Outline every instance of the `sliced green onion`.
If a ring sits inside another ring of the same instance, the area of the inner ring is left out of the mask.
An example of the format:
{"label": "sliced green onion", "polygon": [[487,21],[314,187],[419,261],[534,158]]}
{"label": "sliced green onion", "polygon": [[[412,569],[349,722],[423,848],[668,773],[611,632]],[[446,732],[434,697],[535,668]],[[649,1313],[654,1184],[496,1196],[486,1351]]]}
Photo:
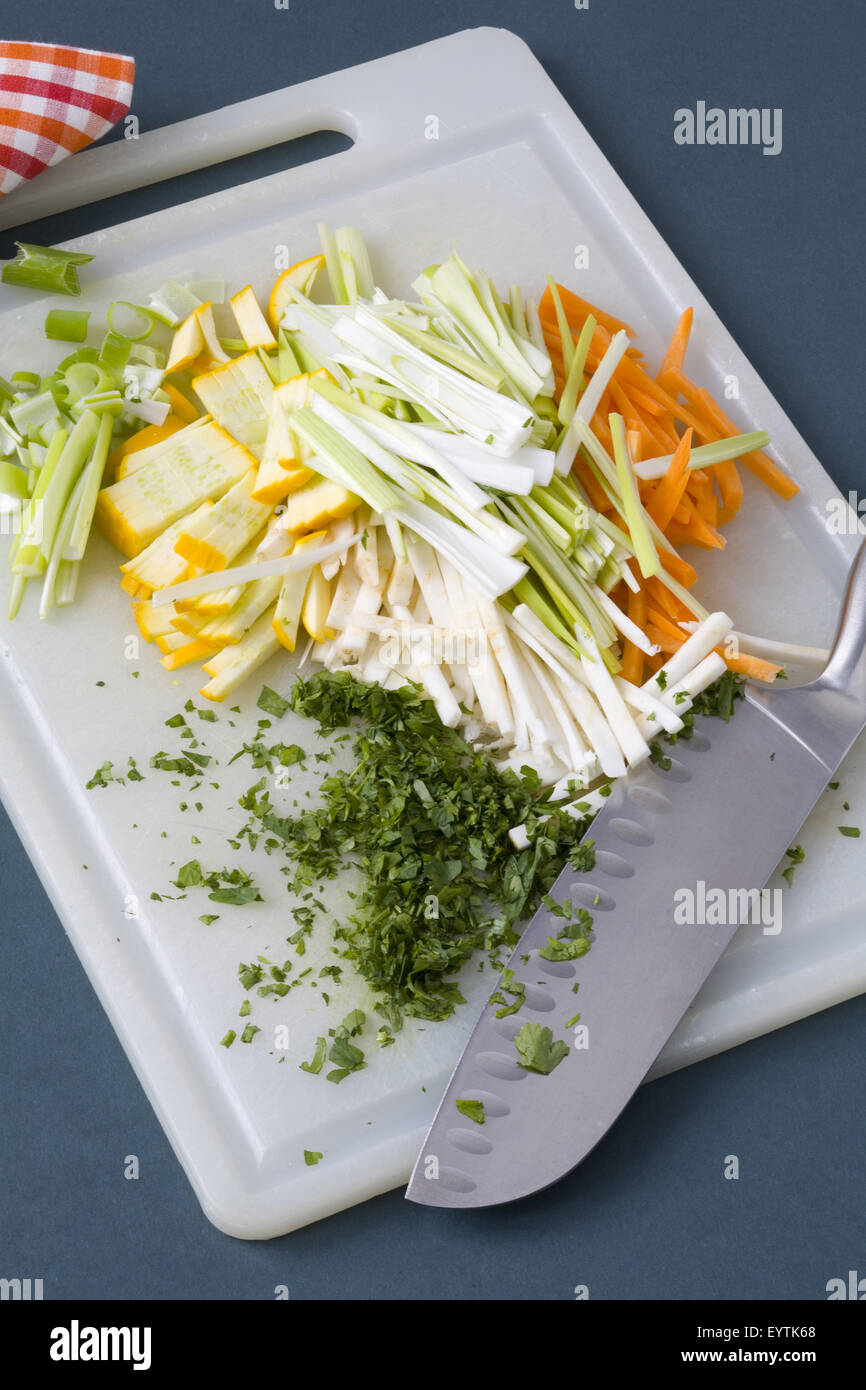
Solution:
{"label": "sliced green onion", "polygon": [[99,353],[99,364],[109,371],[122,373],[129,359],[130,353],[133,347],[133,340],[109,329],[104,338]]}
{"label": "sliced green onion", "polygon": [[47,314],[44,328],[46,339],[73,342],[83,342],[87,334],[90,311],[78,311],[54,309]]}
{"label": "sliced green onion", "polygon": [[32,390],[37,389],[40,383],[40,378],[39,374],[34,372],[21,370],[13,373],[11,380],[14,387],[18,390]]}
{"label": "sliced green onion", "polygon": [[[109,329],[133,342],[143,341],[151,335],[158,320],[158,315],[150,308],[127,301],[119,300],[111,303],[107,312],[106,319]],[[125,310],[133,319],[133,327],[124,329],[114,321]],[[137,317],[138,323],[134,323]],[[144,327],[140,327],[143,321]]]}
{"label": "sliced green onion", "polygon": [[17,252],[16,258],[4,265],[0,277],[4,283],[76,296],[81,292],[76,268],[93,260],[92,255],[47,248],[32,244],[16,242]]}

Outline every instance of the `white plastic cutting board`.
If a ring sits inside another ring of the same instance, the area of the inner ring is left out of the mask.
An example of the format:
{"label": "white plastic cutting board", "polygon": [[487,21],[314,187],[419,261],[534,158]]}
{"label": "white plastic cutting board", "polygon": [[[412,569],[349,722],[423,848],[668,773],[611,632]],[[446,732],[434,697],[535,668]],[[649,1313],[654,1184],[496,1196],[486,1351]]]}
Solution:
{"label": "white plastic cutting board", "polygon": [[[242,821],[233,799],[255,779],[245,761],[212,773],[219,786],[187,796],[204,810],[178,811],[183,790],[146,766],[152,752],[181,746],[163,721],[197,691],[196,667],[168,678],[151,648],[129,660],[125,640],[136,632],[127,601],[117,588],[117,556],[97,540],[75,606],[45,625],[35,620],[33,596],[0,637],[2,785],[5,804],[209,1218],[224,1231],[245,1238],[273,1237],[399,1184],[406,1178],[442,1089],[491,984],[489,972],[466,971],[467,1004],[448,1024],[409,1025],[392,1048],[368,1047],[369,1067],[337,1087],[298,1069],[319,1035],[365,998],[363,988],[341,987],[325,1009],[312,989],[297,989],[285,1001],[255,1000],[252,1020],[263,1028],[253,1045],[218,1046],[243,997],[235,977],[238,962],[262,953],[279,962],[288,955],[289,901],[277,861],[227,849],[226,838]],[[456,243],[467,261],[538,296],[547,271],[629,321],[652,362],[684,306],[695,305],[691,373],[721,395],[723,376],[737,374],[741,394],[730,410],[742,427],[770,430],[775,452],[803,488],[795,502],[781,506],[747,475],[748,506],[730,528],[724,555],[699,558],[702,599],[733,613],[740,630],[827,647],[855,539],[828,536],[823,510],[835,487],[523,43],[507,32],[487,29],[463,33],[126,142],[83,153],[0,205],[0,221],[36,217],[325,127],[343,130],[356,141],[350,151],[69,243],[95,253],[83,305],[99,314],[114,297],[139,300],[169,276],[190,270],[267,290],[279,246],[297,260],[317,248],[316,221],[362,226],[380,282],[401,293],[419,268],[447,255]],[[848,814],[827,794],[801,836],[809,854],[784,902],[784,930],[774,937],[743,928],[657,1063],[655,1074],[692,1062],[866,989],[866,889],[858,843],[837,835],[839,819],[856,824],[864,806],[861,743],[841,773]],[[267,902],[251,908],[224,907],[210,928],[197,919],[212,906],[202,894],[162,904],[149,900],[191,856],[214,868],[235,861],[254,868]],[[3,290],[0,369],[56,361],[42,335],[46,303],[20,291]],[[224,760],[254,728],[257,680],[241,696],[245,717],[201,725],[209,750]],[[122,765],[135,755],[147,781],[87,792],[83,783],[106,758]],[[290,660],[276,658],[261,676],[284,690],[293,678]],[[310,726],[285,718],[280,738],[312,744]],[[316,968],[333,957],[322,940],[305,960]],[[590,270],[574,270],[574,247],[589,246]],[[273,1027],[288,1025],[289,1050],[275,1049]],[[299,774],[290,794],[299,797],[315,778]],[[304,1166],[304,1148],[325,1154],[317,1167]],[[758,769],[744,795],[761,795]]]}

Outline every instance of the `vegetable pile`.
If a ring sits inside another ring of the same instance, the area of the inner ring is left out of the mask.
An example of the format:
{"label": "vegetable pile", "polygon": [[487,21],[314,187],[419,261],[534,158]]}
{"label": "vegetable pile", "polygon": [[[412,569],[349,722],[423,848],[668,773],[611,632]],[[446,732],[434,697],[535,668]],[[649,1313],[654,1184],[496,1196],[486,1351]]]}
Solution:
{"label": "vegetable pile", "polygon": [[[43,577],[42,614],[71,599],[93,516],[124,556],[122,586],[131,595],[139,628],[169,669],[204,661],[203,696],[221,702],[273,655],[307,638],[303,657],[391,691],[413,681],[427,692],[445,726],[494,749],[503,769],[534,768],[545,785],[585,790],[647,758],[658,733],[676,734],[693,700],[728,669],[771,680],[780,668],[729,642],[732,624],[726,613],[709,614],[692,594],[697,572],[677,551],[680,544],[717,548],[744,495],[736,459],[784,498],[797,488],[763,451],[765,433],[742,434],[683,370],[692,312],[683,314],[657,377],[650,376],[625,324],[550,281],[538,304],[514,285],[503,299],[489,277],[453,256],[416,277],[413,300],[390,297],[376,285],[360,232],[321,227],[322,251],[280,274],[264,311],[249,284],[228,299],[237,337],[225,337],[225,287],[164,284],[145,306],[114,304],[101,348],[80,347],[47,379],[19,373],[1,388],[0,424],[9,463],[4,486],[22,501],[25,522],[12,552],[14,614],[28,579]],[[81,339],[86,315],[53,310],[46,331]],[[63,253],[46,252],[59,280],[75,272]],[[321,276],[329,282],[329,303],[310,297]]]}

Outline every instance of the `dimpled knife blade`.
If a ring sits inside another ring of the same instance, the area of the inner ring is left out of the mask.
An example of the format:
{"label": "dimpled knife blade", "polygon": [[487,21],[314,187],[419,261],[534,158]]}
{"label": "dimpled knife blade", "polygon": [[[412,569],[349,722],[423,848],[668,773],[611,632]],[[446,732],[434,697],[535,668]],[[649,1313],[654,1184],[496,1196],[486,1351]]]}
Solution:
{"label": "dimpled knife blade", "polygon": [[[618,782],[588,832],[596,847],[595,866],[589,873],[565,868],[553,889],[554,898],[587,908],[594,919],[592,948],[576,961],[546,961],[537,952],[564,924],[544,907],[535,915],[508,964],[525,987],[525,1001],[518,1013],[498,1020],[496,1004],[487,1006],[464,1050],[417,1160],[406,1195],[411,1201],[432,1206],[471,1208],[509,1202],[549,1186],[574,1168],[604,1135],[640,1083],[737,929],[737,920],[719,925],[680,925],[674,916],[679,893],[723,890],[728,906],[732,890],[761,890],[866,720],[866,674],[862,648],[866,625],[866,565],[860,552],[846,602],[846,613],[829,666],[820,680],[798,689],[750,690],[727,723],[715,718],[697,717],[693,738],[664,750],[672,759],[668,770],[648,762]],[[537,1022],[569,1046],[569,1053],[548,1075],[522,1068],[513,1040],[525,1022]],[[484,1124],[475,1123],[457,1110],[457,1099],[483,1102]],[[580,1012],[581,1046],[568,1023]]]}

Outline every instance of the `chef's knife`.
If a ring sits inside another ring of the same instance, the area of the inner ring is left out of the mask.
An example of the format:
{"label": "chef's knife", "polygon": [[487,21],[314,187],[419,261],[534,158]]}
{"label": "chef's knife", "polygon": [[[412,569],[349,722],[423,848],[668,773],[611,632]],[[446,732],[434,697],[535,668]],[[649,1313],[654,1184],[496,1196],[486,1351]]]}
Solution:
{"label": "chef's knife", "polygon": [[[564,924],[546,908],[537,911],[508,964],[525,988],[524,1002],[518,1013],[497,1019],[501,1003],[488,1003],[462,1054],[417,1160],[406,1196],[429,1206],[472,1208],[504,1203],[545,1188],[573,1169],[607,1131],[642,1080],[742,921],[771,938],[780,930],[778,899],[758,895],[866,722],[866,542],[851,571],[836,640],[823,675],[804,687],[749,688],[730,721],[697,717],[693,737],[670,748],[670,768],[647,763],[618,782],[587,833],[596,845],[594,869],[585,873],[566,867],[551,896],[588,908],[594,920],[591,950],[575,961],[550,961],[537,954]],[[539,1023],[570,1048],[567,1056],[547,1075],[521,1067],[514,1039],[526,1022]],[[457,1108],[457,1100],[482,1102],[483,1123],[474,1122]],[[580,1025],[566,1026],[579,1011]]]}

